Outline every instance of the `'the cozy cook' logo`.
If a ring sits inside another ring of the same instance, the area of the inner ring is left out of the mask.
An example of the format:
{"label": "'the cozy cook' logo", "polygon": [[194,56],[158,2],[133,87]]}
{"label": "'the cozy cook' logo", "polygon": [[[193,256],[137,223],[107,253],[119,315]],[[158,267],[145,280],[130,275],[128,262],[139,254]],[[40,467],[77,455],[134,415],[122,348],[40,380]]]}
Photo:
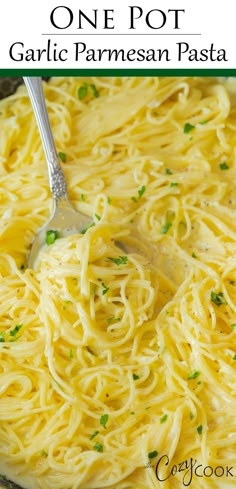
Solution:
{"label": "'the cozy cook' logo", "polygon": [[[214,478],[218,479],[224,477],[228,479],[226,480],[232,479],[235,475],[233,466],[225,466],[219,465],[215,467],[208,465],[203,465],[196,459],[191,458],[176,464],[171,465],[168,455],[162,455],[157,461],[155,465],[155,471],[158,482],[163,482],[176,476],[181,474],[183,486],[188,487],[192,482],[194,477],[199,478],[203,478],[210,479]],[[145,465],[147,469],[154,466],[150,462]],[[150,453],[158,455],[156,451]]]}

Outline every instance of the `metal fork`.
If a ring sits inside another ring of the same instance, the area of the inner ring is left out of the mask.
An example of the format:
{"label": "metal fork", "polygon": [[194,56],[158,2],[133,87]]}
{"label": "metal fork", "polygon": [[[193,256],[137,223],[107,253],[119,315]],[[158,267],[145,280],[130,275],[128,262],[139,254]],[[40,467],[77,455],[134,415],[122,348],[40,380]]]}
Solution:
{"label": "metal fork", "polygon": [[75,210],[70,201],[68,195],[67,186],[56,148],[50,124],[43,91],[42,80],[40,77],[23,77],[32,105],[42,141],[46,158],[48,169],[50,187],[53,198],[53,212],[50,219],[40,230],[33,241],[28,261],[28,267],[34,268],[40,250],[45,243],[45,239],[48,231],[52,230],[58,232],[60,237],[81,232],[81,230],[88,228],[93,222],[91,218]]}

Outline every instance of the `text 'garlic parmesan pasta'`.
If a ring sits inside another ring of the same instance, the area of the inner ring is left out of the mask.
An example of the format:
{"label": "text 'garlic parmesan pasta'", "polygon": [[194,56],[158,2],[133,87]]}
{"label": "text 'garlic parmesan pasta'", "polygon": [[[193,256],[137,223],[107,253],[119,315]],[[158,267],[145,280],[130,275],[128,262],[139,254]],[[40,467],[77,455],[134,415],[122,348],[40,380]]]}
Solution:
{"label": "text 'garlic parmesan pasta'", "polygon": [[[206,78],[105,78],[56,78],[43,85],[51,122],[72,202],[77,209],[93,218],[94,225],[84,233],[58,239],[42,251],[38,269],[27,269],[27,258],[34,235],[50,216],[52,205],[44,154],[26,89],[22,85],[15,94],[0,103],[0,443],[0,473],[27,489],[180,489],[190,476],[185,465],[185,471],[177,470],[181,463],[195,461],[201,466],[197,474],[192,470],[191,489],[235,488],[236,466],[236,166],[236,82]],[[136,232],[145,240],[139,247],[150,245],[151,255],[123,252],[116,244],[129,234],[134,237]],[[234,476],[226,472],[231,466]]]}

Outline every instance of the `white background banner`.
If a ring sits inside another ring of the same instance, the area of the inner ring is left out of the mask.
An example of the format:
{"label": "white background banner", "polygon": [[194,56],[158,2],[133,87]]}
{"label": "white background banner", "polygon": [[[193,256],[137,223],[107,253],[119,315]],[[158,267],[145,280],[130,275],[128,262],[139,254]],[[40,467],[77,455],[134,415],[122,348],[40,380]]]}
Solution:
{"label": "white background banner", "polygon": [[0,69],[23,69],[27,68],[50,69],[90,69],[107,68],[181,69],[198,68],[231,69],[236,67],[236,50],[235,35],[236,3],[231,0],[220,2],[209,0],[129,0],[81,0],[49,0],[45,1],[19,0],[9,0],[0,2],[1,43],[0,60]]}

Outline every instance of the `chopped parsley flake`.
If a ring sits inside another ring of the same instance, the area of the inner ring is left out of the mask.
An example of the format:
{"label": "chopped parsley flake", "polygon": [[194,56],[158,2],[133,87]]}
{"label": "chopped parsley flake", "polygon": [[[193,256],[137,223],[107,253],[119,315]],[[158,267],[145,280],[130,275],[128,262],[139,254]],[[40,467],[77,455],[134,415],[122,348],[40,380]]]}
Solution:
{"label": "chopped parsley flake", "polygon": [[87,95],[88,91],[88,84],[85,84],[80,87],[79,88],[77,94],[78,92],[78,96],[79,100],[81,100]]}
{"label": "chopped parsley flake", "polygon": [[1,332],[0,335],[0,343],[3,342],[5,342],[5,332]]}
{"label": "chopped parsley flake", "polygon": [[85,228],[81,230],[81,234],[85,234],[89,229],[95,225],[95,223],[93,222],[90,224]]}
{"label": "chopped parsley flake", "polygon": [[234,360],[236,360],[236,354],[234,354],[233,359]]}
{"label": "chopped parsley flake", "polygon": [[229,168],[228,164],[225,162],[224,162],[219,165],[219,166],[221,170],[228,170]]}
{"label": "chopped parsley flake", "polygon": [[70,349],[69,352],[69,357],[70,359],[74,358],[74,354],[72,349]]}
{"label": "chopped parsley flake", "polygon": [[224,297],[223,292],[219,292],[218,294],[213,291],[211,291],[211,301],[218,306],[219,306],[223,304],[227,305],[227,302],[225,298]]}
{"label": "chopped parsley flake", "polygon": [[166,167],[165,172],[167,175],[172,175],[173,174],[171,170],[168,168],[167,169]]}
{"label": "chopped parsley flake", "polygon": [[200,424],[197,428],[197,431],[199,435],[201,435],[203,430],[202,424],[201,426]]}
{"label": "chopped parsley flake", "polygon": [[138,380],[140,378],[137,374],[133,373],[133,380]]}
{"label": "chopped parsley flake", "polygon": [[126,256],[119,256],[118,258],[108,257],[108,260],[114,263],[119,266],[120,265],[126,265],[128,262],[128,257]]}
{"label": "chopped parsley flake", "polygon": [[78,92],[77,92],[79,100],[83,100],[88,94],[90,90],[95,98],[99,97],[99,93],[95,85],[93,84],[84,83],[83,85],[79,87]]}
{"label": "chopped parsley flake", "polygon": [[137,198],[134,196],[131,197],[131,201],[132,200],[135,202],[137,202],[139,198],[140,200],[146,190],[146,186],[143,185],[138,191],[138,198]]}
{"label": "chopped parsley flake", "polygon": [[99,431],[95,431],[90,437],[89,440],[91,440],[99,434]]}
{"label": "chopped parsley flake", "polygon": [[208,121],[206,120],[201,121],[199,124],[204,125],[208,123]]}
{"label": "chopped parsley flake", "polygon": [[108,195],[107,200],[107,202],[110,206],[111,203],[111,199]]}
{"label": "chopped parsley flake", "polygon": [[95,212],[95,216],[98,221],[102,220],[101,219],[101,217],[97,214]]}
{"label": "chopped parsley flake", "polygon": [[234,324],[231,324],[231,328],[234,329],[236,328],[236,323],[232,323]]}
{"label": "chopped parsley flake", "polygon": [[92,91],[95,98],[98,98],[99,97],[99,93],[95,85],[94,84],[90,84],[90,87]]}
{"label": "chopped parsley flake", "polygon": [[109,287],[107,287],[102,281],[103,292],[102,290],[102,295],[104,295],[109,291]]}
{"label": "chopped parsley flake", "polygon": [[193,258],[197,259],[197,255],[193,252],[192,254],[192,258]]}
{"label": "chopped parsley flake", "polygon": [[170,187],[174,187],[178,186],[178,183],[176,182],[171,182],[170,185]]}
{"label": "chopped parsley flake", "polygon": [[25,265],[23,263],[22,265],[21,263],[20,270],[24,270],[25,269]]}
{"label": "chopped parsley flake", "polygon": [[10,331],[10,336],[11,336],[15,337],[19,331],[23,326],[23,324],[20,324],[16,325],[14,329]]}
{"label": "chopped parsley flake", "polygon": [[95,446],[94,444],[94,449],[99,452],[103,452],[103,446],[98,442],[96,442]]}
{"label": "chopped parsley flake", "polygon": [[81,199],[84,203],[86,199],[84,194],[81,194]]}
{"label": "chopped parsley flake", "polygon": [[191,420],[195,419],[194,418],[194,415],[191,411],[189,414]]}
{"label": "chopped parsley flake", "polygon": [[184,134],[188,134],[196,127],[190,123],[186,123],[184,127]]}
{"label": "chopped parsley flake", "polygon": [[45,240],[47,245],[52,245],[56,240],[57,239],[59,238],[59,234],[57,230],[48,230],[46,233],[46,240]]}
{"label": "chopped parsley flake", "polygon": [[167,234],[167,233],[171,227],[173,225],[171,224],[173,223],[169,222],[164,225],[163,226],[161,230],[161,234]]}
{"label": "chopped parsley flake", "polygon": [[138,190],[139,200],[141,198],[146,190],[146,186],[143,185],[141,188],[141,189]]}
{"label": "chopped parsley flake", "polygon": [[105,415],[102,415],[100,419],[100,423],[105,429],[107,428],[106,425],[108,421],[109,417],[109,415],[107,414],[103,414]]}
{"label": "chopped parsley flake", "polygon": [[148,457],[149,459],[153,459],[153,458],[157,457],[158,453],[156,450],[154,450],[148,453]]}
{"label": "chopped parsley flake", "polygon": [[40,455],[41,456],[45,458],[49,457],[48,456],[47,452],[43,450],[41,450]]}
{"label": "chopped parsley flake", "polygon": [[58,155],[61,161],[65,163],[67,161],[67,157],[65,153],[63,152],[59,152]]}
{"label": "chopped parsley flake", "polygon": [[162,424],[167,420],[168,416],[166,413],[165,415],[163,415],[160,419],[160,423]]}
{"label": "chopped parsley flake", "polygon": [[193,371],[193,372],[189,374],[187,378],[188,378],[188,380],[196,379],[200,374],[200,372],[198,371]]}
{"label": "chopped parsley flake", "polygon": [[112,323],[119,322],[122,320],[120,319],[122,318],[113,316],[108,318],[107,317],[107,321],[110,325]]}

